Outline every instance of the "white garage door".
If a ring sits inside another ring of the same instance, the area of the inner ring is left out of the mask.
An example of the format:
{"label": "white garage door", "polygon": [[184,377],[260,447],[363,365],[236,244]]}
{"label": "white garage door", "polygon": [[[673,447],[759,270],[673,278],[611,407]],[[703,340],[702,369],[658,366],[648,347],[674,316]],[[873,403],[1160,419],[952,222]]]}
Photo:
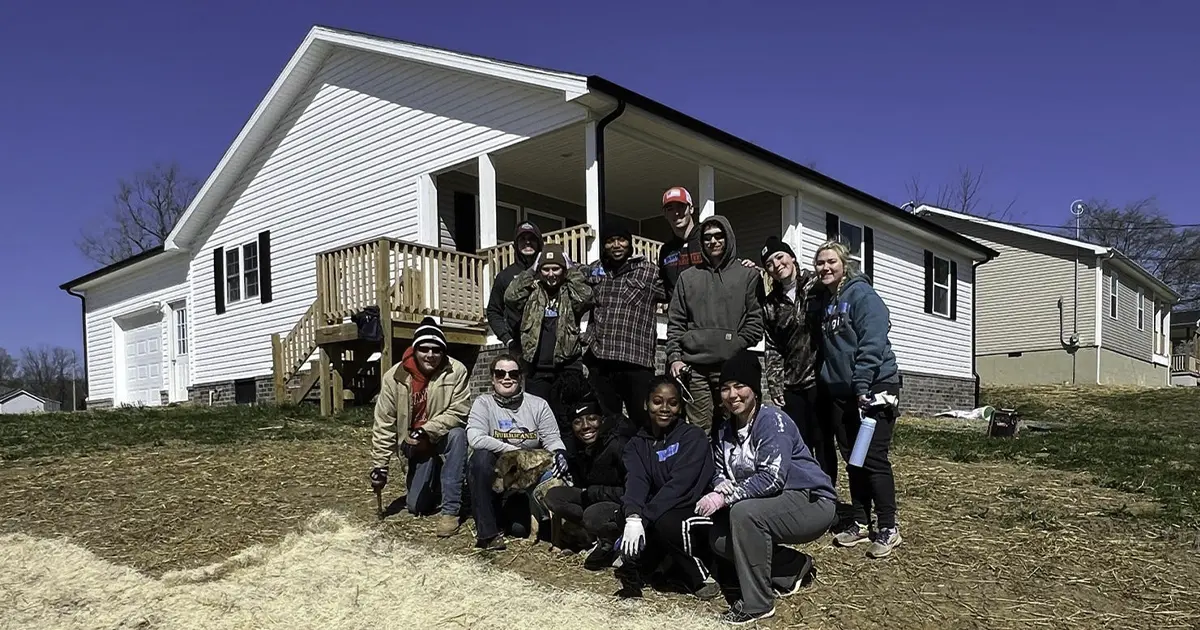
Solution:
{"label": "white garage door", "polygon": [[161,314],[151,316],[132,321],[124,326],[124,377],[122,402],[149,405],[160,405],[160,391],[163,385],[161,337]]}

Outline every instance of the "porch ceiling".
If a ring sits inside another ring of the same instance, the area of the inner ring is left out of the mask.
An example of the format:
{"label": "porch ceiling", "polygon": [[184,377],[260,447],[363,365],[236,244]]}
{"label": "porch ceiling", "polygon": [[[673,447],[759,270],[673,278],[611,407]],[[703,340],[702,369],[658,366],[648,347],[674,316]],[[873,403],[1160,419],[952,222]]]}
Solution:
{"label": "porch ceiling", "polygon": [[[698,193],[699,162],[685,160],[642,143],[620,131],[615,123],[605,133],[606,206],[609,212],[635,219],[661,216],[660,196],[669,186],[684,185],[694,196]],[[585,179],[585,128],[580,125],[528,140],[494,155],[497,182],[528,190],[583,206],[586,202]],[[717,171],[714,188],[717,202],[759,192],[760,188]],[[456,169],[477,176],[477,164],[469,162]]]}

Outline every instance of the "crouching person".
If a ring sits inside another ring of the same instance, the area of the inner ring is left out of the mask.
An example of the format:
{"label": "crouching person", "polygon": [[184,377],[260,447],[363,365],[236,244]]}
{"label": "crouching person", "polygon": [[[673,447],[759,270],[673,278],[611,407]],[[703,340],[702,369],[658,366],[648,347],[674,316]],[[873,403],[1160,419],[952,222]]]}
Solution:
{"label": "crouching person", "polygon": [[467,440],[464,427],[470,406],[469,373],[463,364],[447,354],[447,344],[443,333],[432,318],[426,318],[416,330],[413,345],[406,350],[401,361],[382,376],[374,413],[371,483],[377,492],[387,484],[389,459],[393,454],[407,461],[405,508],[414,515],[429,514],[441,507],[436,529],[439,537],[452,536],[460,526],[461,497],[467,459]]}
{"label": "crouching person", "polygon": [[714,462],[706,430],[687,421],[684,415],[681,392],[672,378],[664,375],[653,379],[646,404],[650,422],[627,445],[623,457],[627,473],[625,489],[622,499],[625,521],[619,549],[625,561],[616,576],[622,581],[621,597],[640,597],[647,576],[666,555],[671,557],[687,588],[700,599],[710,599],[722,593],[704,562],[708,530],[712,523],[708,516],[694,514],[693,507],[704,495],[714,473]]}
{"label": "crouching person", "polygon": [[725,363],[720,374],[722,403],[730,415],[730,422],[722,428],[714,445],[716,473],[713,479],[714,490],[697,503],[695,513],[714,518],[710,541],[713,552],[734,564],[742,596],[723,616],[724,621],[739,625],[770,617],[775,613],[774,598],[794,594],[814,572],[812,557],[781,545],[806,543],[817,539],[831,527],[836,518],[836,495],[829,478],[804,443],[794,422],[781,409],[761,404],[761,368],[755,355],[743,350]]}
{"label": "crouching person", "polygon": [[621,532],[623,521],[620,503],[624,488],[626,474],[622,456],[628,439],[621,435],[620,429],[626,421],[622,418],[603,417],[598,401],[583,401],[573,410],[572,429],[568,459],[569,469],[574,485],[553,488],[546,494],[546,503],[551,512],[566,521],[583,527],[594,545],[584,563],[586,569],[595,571],[602,570],[612,565],[616,558],[614,545]]}
{"label": "crouching person", "polygon": [[[524,505],[508,505],[493,489],[497,459],[503,454],[510,451],[543,449],[552,453],[554,474],[565,479],[569,475],[564,445],[550,406],[544,399],[523,391],[521,370],[516,358],[508,354],[501,354],[493,360],[490,367],[492,392],[478,397],[471,406],[467,426],[467,438],[474,451],[470,458],[468,480],[477,537],[476,546],[481,549],[502,550],[506,547],[499,520],[500,512],[510,513],[513,508],[530,510],[528,494],[518,493],[506,498],[510,500],[525,501]],[[518,526],[509,530],[514,535],[528,535],[518,531]],[[527,511],[520,516],[528,522]]]}

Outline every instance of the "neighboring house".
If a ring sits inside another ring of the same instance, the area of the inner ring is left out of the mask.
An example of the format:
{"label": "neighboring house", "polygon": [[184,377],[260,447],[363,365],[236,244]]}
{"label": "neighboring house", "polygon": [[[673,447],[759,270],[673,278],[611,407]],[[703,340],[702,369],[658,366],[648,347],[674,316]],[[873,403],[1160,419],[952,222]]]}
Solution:
{"label": "neighboring house", "polygon": [[13,414],[47,412],[59,411],[62,403],[38,396],[23,389],[8,389],[0,388],[0,414]]}
{"label": "neighboring house", "polygon": [[1172,312],[1170,326],[1172,355],[1171,384],[1183,386],[1200,386],[1200,308],[1191,310],[1177,310]]}
{"label": "neighboring house", "polygon": [[[975,267],[996,254],[983,245],[608,81],[323,27],[314,27],[161,247],[62,285],[82,299],[90,407],[188,400],[216,404],[302,398],[321,377],[322,403],[337,410],[345,399],[370,400],[370,381],[397,358],[416,321],[427,314],[440,318],[456,351],[474,368],[476,388],[486,387],[486,363],[500,348],[482,322],[491,279],[513,257],[509,240],[519,220],[535,221],[578,260],[596,260],[601,216],[632,228],[637,253],[653,257],[668,233],[659,202],[663,191],[674,184],[688,186],[703,218],[719,211],[733,222],[741,256],[754,259],[768,235],[783,235],[806,264],[830,234],[846,239],[892,312],[891,336],[904,378],[906,409],[926,412],[975,404],[972,341]],[[350,316],[384,302],[384,349],[359,342]],[[936,284],[925,277],[941,263]]]}
{"label": "neighboring house", "polygon": [[923,205],[915,212],[1001,252],[999,258],[978,271],[977,364],[983,384],[1127,384],[1161,386],[1170,385],[1170,333],[1171,309],[1181,296],[1160,280],[1115,249],[1015,225]]}

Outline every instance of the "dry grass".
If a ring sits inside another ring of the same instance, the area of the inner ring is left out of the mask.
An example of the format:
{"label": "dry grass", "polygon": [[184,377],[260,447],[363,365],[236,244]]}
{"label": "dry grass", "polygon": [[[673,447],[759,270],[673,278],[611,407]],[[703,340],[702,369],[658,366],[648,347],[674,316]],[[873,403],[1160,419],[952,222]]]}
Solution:
{"label": "dry grass", "polygon": [[[801,623],[812,628],[898,627],[913,628],[1193,628],[1200,624],[1200,559],[1191,545],[1170,541],[1110,514],[1155,508],[1146,498],[1097,487],[1084,475],[1001,463],[956,463],[907,451],[897,458],[902,526],[906,541],[892,559],[875,563],[864,558],[861,550],[838,550],[819,543],[810,546],[821,572],[816,586],[780,605],[775,628]],[[364,476],[368,465],[365,431],[333,440],[143,449],[50,460],[23,460],[0,468],[0,530],[44,537],[66,535],[104,559],[138,568],[153,577],[217,562],[255,544],[275,544],[320,510],[333,509],[365,524],[375,520],[374,499]],[[520,542],[501,554],[474,552],[469,521],[460,535],[442,541],[432,536],[432,521],[396,515],[384,521],[381,531],[391,539],[454,556],[469,556],[555,587],[607,597],[618,588],[610,573],[583,572],[580,557],[550,554],[546,546]],[[717,604],[706,606],[678,595],[649,593],[651,605],[678,604],[703,613],[720,612]],[[17,599],[0,595],[0,620],[8,617],[2,610]],[[397,489],[389,486],[386,496],[394,499]]]}
{"label": "dry grass", "polygon": [[0,599],[0,627],[31,629],[54,628],[240,628],[261,627],[374,630],[382,625],[408,627],[521,629],[558,627],[568,618],[572,626],[586,630],[664,627],[717,628],[716,622],[680,608],[612,602],[593,594],[551,588],[467,559],[443,556],[414,545],[400,543],[351,523],[345,518],[323,511],[304,524],[300,533],[290,534],[277,545],[252,547],[217,565],[165,574],[158,580],[103,560],[79,546],[17,534],[0,536]]}

